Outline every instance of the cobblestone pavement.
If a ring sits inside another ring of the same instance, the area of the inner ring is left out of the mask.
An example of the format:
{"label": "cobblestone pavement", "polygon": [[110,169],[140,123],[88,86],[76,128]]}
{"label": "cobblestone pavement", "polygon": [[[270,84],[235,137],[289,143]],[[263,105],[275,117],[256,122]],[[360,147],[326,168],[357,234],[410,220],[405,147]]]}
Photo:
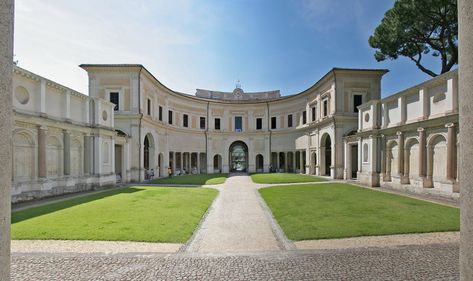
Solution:
{"label": "cobblestone pavement", "polygon": [[457,243],[432,245],[342,250],[292,251],[265,252],[227,255],[223,254],[197,254],[187,253],[175,254],[109,255],[25,254],[12,254],[12,280],[72,280],[76,281],[85,280],[459,280],[458,262],[459,254],[459,247]]}

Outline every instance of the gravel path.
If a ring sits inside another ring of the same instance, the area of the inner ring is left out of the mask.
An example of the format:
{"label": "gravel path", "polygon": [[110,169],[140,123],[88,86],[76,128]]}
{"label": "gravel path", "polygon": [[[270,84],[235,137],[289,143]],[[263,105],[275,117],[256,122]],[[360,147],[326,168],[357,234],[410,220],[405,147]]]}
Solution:
{"label": "gravel path", "polygon": [[188,252],[238,252],[279,250],[281,244],[275,234],[270,220],[261,205],[262,201],[257,190],[257,185],[252,182],[249,176],[245,175],[231,175],[223,185],[215,186],[219,191],[219,195],[214,201],[196,234],[191,240],[186,250]]}
{"label": "gravel path", "polygon": [[11,240],[11,248],[13,253],[80,253],[103,253],[107,254],[130,253],[173,253],[178,251],[184,244],[170,243],[154,243],[136,242],[114,241],[85,241],[73,240],[69,241],[61,240]]}

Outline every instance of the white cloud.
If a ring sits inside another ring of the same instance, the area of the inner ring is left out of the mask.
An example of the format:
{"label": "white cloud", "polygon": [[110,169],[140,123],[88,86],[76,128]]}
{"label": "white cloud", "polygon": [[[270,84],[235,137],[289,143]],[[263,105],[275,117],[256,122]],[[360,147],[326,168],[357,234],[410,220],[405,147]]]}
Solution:
{"label": "white cloud", "polygon": [[193,0],[167,1],[163,0],[157,1],[98,1],[18,0],[16,4],[15,37],[15,53],[20,65],[32,71],[87,94],[87,77],[84,71],[77,66],[82,63],[139,63],[144,65],[164,83],[171,88],[183,92],[194,93],[197,84],[196,73],[203,69],[192,69],[191,65],[197,68],[203,60],[212,61],[212,54],[208,52],[200,52],[199,47],[206,33],[212,26],[216,26],[217,17],[213,16],[210,9],[196,7]]}

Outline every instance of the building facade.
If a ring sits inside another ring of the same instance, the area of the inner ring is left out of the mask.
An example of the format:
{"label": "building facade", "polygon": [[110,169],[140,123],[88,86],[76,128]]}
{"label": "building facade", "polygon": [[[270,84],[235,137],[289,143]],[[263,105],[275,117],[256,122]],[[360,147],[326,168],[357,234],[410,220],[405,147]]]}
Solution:
{"label": "building facade", "polygon": [[[295,95],[283,96],[277,91],[246,93],[238,85],[232,93],[198,89],[194,95],[180,93],[167,88],[142,65],[87,65],[80,65],[89,75],[89,94],[84,95],[18,67],[14,67],[14,94],[15,130],[13,134],[14,163],[12,201],[16,202],[128,182],[138,182],[168,175],[168,167],[176,174],[247,172],[291,172],[325,176],[335,179],[354,179],[371,186],[388,185],[398,189],[410,186],[420,192],[429,189],[451,197],[456,191],[456,157],[452,156],[450,136],[457,133],[457,73],[452,72],[387,98],[381,100],[381,78],[388,70],[334,68],[308,89]],[[448,173],[436,164],[443,158],[450,160]],[[416,157],[425,157],[426,161],[421,163]]]}

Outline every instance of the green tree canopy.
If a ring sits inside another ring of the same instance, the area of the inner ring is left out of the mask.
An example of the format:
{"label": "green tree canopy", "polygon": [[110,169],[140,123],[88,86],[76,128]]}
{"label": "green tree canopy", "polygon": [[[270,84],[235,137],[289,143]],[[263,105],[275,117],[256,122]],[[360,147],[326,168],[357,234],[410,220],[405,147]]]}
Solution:
{"label": "green tree canopy", "polygon": [[369,39],[369,43],[371,47],[377,49],[374,56],[377,61],[382,61],[388,59],[395,60],[400,56],[404,56],[410,58],[420,70],[434,77],[439,74],[425,67],[422,63],[423,55],[430,54],[441,59],[441,73],[445,73],[458,63],[458,31],[457,0],[397,0],[392,8],[386,12],[381,23],[376,29],[374,33]]}

